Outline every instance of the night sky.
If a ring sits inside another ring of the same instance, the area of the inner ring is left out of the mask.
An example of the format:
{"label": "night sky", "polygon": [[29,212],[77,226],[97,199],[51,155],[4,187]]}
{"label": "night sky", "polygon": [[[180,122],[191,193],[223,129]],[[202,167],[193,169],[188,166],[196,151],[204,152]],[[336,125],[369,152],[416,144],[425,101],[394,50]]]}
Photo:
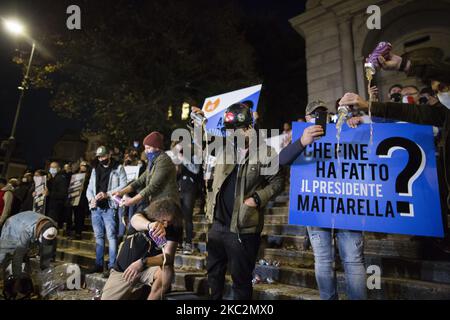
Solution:
{"label": "night sky", "polygon": [[[257,52],[256,65],[263,77],[265,82],[280,82],[279,94],[293,94],[285,91],[293,91],[289,88],[283,88],[283,83],[289,75],[292,62],[285,58],[287,54],[304,61],[304,41],[291,27],[288,20],[304,11],[304,1],[292,0],[288,1],[268,0],[246,0],[240,2],[245,13],[249,25],[248,40]],[[59,117],[50,109],[49,104],[51,95],[48,91],[30,89],[26,94],[22,107],[16,135],[18,145],[16,155],[24,159],[30,167],[35,169],[43,166],[46,159],[50,157],[54,143],[68,130],[80,131],[84,125],[80,122]],[[31,49],[29,44],[22,40],[15,39],[5,32],[2,25],[0,32],[0,138],[4,139],[9,136],[19,95],[17,88],[22,78],[21,69],[11,60],[16,49],[27,53]],[[2,1],[0,5],[0,17],[15,15],[29,25],[36,23],[46,23],[33,14],[33,8],[39,5],[39,1],[14,1]],[[299,93],[306,97],[306,78],[304,70],[297,71],[297,75],[293,79],[292,87],[300,88]],[[271,37],[275,40],[277,49],[271,49],[267,47],[267,42]],[[286,116],[280,116],[279,122],[287,121]],[[60,12],[62,16],[67,16],[65,12]],[[80,5],[83,15],[83,7]],[[263,93],[261,99],[265,99]]]}

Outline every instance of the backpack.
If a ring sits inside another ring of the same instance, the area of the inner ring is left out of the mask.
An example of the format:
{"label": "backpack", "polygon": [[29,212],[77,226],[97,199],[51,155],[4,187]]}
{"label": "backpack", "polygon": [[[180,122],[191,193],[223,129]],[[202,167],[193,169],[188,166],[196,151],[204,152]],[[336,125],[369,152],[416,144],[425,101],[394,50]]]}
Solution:
{"label": "backpack", "polygon": [[117,271],[124,272],[128,266],[137,260],[149,255],[152,248],[152,242],[150,238],[143,232],[137,232],[126,236],[123,241],[120,245],[118,251],[115,268]]}

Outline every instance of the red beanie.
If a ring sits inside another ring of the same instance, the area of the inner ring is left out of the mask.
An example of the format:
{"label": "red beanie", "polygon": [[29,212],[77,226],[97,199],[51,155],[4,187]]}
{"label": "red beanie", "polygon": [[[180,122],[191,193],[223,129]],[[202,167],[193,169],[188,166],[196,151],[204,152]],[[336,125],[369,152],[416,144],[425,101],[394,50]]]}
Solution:
{"label": "red beanie", "polygon": [[143,143],[144,146],[147,145],[151,147],[157,148],[163,150],[164,150],[164,138],[162,134],[158,132],[154,131],[155,132],[152,132],[144,138]]}

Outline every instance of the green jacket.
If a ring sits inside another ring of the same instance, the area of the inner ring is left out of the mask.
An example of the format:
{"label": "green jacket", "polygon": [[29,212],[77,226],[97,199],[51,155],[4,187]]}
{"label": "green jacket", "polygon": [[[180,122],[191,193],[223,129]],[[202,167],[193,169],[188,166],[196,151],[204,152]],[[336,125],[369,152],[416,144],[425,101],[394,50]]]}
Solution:
{"label": "green jacket", "polygon": [[[235,190],[235,199],[230,228],[230,231],[234,233],[249,234],[261,233],[264,225],[264,219],[263,210],[268,201],[283,190],[284,186],[284,173],[279,165],[276,169],[276,174],[272,175],[261,175],[261,170],[269,165],[263,165],[273,155],[278,161],[278,157],[273,149],[265,145],[261,146],[268,149],[267,156],[258,161],[256,155],[251,158],[252,162],[248,157],[245,161],[238,169]],[[220,190],[223,183],[230,174],[235,169],[235,164],[216,164],[214,171],[214,177],[211,191],[207,193],[207,209],[206,216],[209,222],[213,221],[216,202]],[[255,208],[249,207],[244,204],[244,200],[253,195],[256,192],[260,199],[260,208]]]}
{"label": "green jacket", "polygon": [[130,184],[134,191],[140,190],[139,194],[145,199],[152,201],[166,197],[171,197],[179,204],[179,195],[176,180],[176,169],[170,157],[163,151],[154,161],[153,165],[150,171],[146,169],[137,180]]}

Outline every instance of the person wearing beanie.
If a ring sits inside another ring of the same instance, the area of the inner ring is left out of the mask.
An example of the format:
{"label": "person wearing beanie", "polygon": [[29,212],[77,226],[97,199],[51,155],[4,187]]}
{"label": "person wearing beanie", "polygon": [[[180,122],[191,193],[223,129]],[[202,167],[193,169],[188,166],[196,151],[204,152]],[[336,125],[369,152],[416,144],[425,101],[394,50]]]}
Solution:
{"label": "person wearing beanie", "polygon": [[143,143],[148,163],[147,170],[144,171],[138,179],[113,195],[122,197],[128,193],[137,192],[134,197],[125,197],[123,200],[123,205],[128,207],[142,202],[147,203],[163,198],[168,197],[174,199],[179,205],[179,196],[176,179],[176,168],[171,159],[164,151],[164,137],[160,132],[154,131],[144,138]]}

